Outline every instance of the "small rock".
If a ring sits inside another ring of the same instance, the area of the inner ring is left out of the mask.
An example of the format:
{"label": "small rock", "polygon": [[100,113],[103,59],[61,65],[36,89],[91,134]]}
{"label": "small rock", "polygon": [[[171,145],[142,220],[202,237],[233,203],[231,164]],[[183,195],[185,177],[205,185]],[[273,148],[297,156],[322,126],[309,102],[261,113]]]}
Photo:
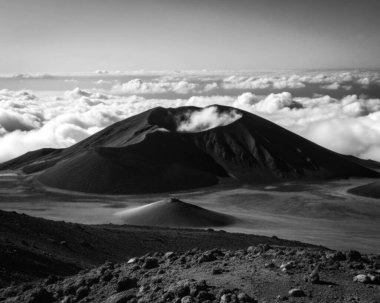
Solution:
{"label": "small rock", "polygon": [[223,273],[223,270],[220,268],[213,268],[212,271],[213,276],[214,275],[218,275]]}
{"label": "small rock", "polygon": [[316,284],[316,283],[320,282],[319,270],[319,266],[316,266],[310,274],[309,276],[309,280],[312,284]]}
{"label": "small rock", "polygon": [[60,303],[72,303],[76,301],[76,300],[73,296],[69,295],[71,296],[65,296],[62,298],[63,299],[58,302]]}
{"label": "small rock", "polygon": [[150,269],[157,268],[159,265],[158,260],[155,258],[154,258],[148,257],[150,258],[146,258],[145,263],[144,261],[143,268],[146,269]]}
{"label": "small rock", "polygon": [[277,266],[272,262],[267,262],[269,263],[265,263],[264,266],[266,268],[273,269]]}
{"label": "small rock", "polygon": [[127,264],[131,264],[136,263],[138,259],[136,258],[132,258],[128,260]]}
{"label": "small rock", "polygon": [[205,280],[201,280],[197,282],[191,284],[190,289],[190,294],[193,294],[194,296],[200,292],[202,291],[206,291],[208,288],[208,286]]}
{"label": "small rock", "polygon": [[309,276],[309,280],[312,284],[316,284],[320,282],[320,278],[319,273],[315,273],[315,274]]}
{"label": "small rock", "polygon": [[90,290],[89,288],[85,286],[82,286],[78,288],[76,292],[76,296],[78,300],[80,300],[85,297],[89,294]]}
{"label": "small rock", "polygon": [[128,291],[121,292],[111,296],[106,300],[102,303],[122,303],[131,302],[129,301],[135,298],[135,295],[132,290],[128,290]]}
{"label": "small rock", "polygon": [[290,269],[294,267],[295,265],[294,261],[289,261],[289,262],[281,264],[280,269],[284,272],[285,272]]}
{"label": "small rock", "polygon": [[116,285],[116,291],[119,292],[125,291],[129,289],[137,287],[137,280],[133,278],[125,277],[123,277],[119,279]]}
{"label": "small rock", "polygon": [[242,302],[246,303],[251,302],[251,299],[246,293],[242,292],[238,294],[237,297],[239,301],[239,302],[244,303]]}
{"label": "small rock", "polygon": [[304,297],[305,295],[304,291],[300,289],[296,288],[292,289],[289,292],[289,296],[296,297]]}
{"label": "small rock", "polygon": [[365,268],[364,264],[359,262],[352,262],[351,264],[350,262],[349,268],[357,270],[361,270]]}
{"label": "small rock", "polygon": [[370,280],[372,284],[376,284],[380,285],[380,276],[378,275],[369,274],[367,275]]}
{"label": "small rock", "polygon": [[30,303],[50,303],[55,301],[53,297],[52,293],[48,292],[45,288],[37,288],[30,294],[29,298],[27,298],[25,302]]}
{"label": "small rock", "polygon": [[288,297],[287,296],[283,296],[279,295],[276,297],[276,301],[284,301],[288,300]]}
{"label": "small rock", "polygon": [[193,303],[195,302],[193,298],[194,297],[188,296],[186,296],[181,299],[181,303]]}
{"label": "small rock", "polygon": [[366,284],[370,282],[370,278],[367,275],[363,274],[358,274],[360,275],[356,275],[353,279],[354,283],[355,282]]}
{"label": "small rock", "polygon": [[266,244],[259,244],[257,248],[259,251],[257,252],[263,253],[273,248],[270,245]]}
{"label": "small rock", "polygon": [[173,257],[174,257],[174,252],[169,251],[171,252],[167,252],[164,254],[164,258],[169,259]]}
{"label": "small rock", "polygon": [[199,263],[210,262],[216,260],[216,258],[212,253],[208,252],[207,252],[203,254],[202,254],[200,258],[198,260]]}
{"label": "small rock", "polygon": [[230,294],[223,294],[220,299],[220,303],[232,303],[232,299]]}
{"label": "small rock", "polygon": [[334,253],[331,257],[334,261],[344,261],[346,260],[346,256],[340,251],[338,251]]}
{"label": "small rock", "polygon": [[254,252],[255,248],[254,246],[250,246],[247,248],[247,252],[250,253]]}
{"label": "small rock", "polygon": [[49,275],[45,281],[45,285],[49,285],[55,283],[59,280],[57,276],[53,275]]}
{"label": "small rock", "polygon": [[197,296],[198,301],[203,302],[207,300],[210,300],[211,301],[215,299],[215,296],[212,294],[206,291],[200,291]]}
{"label": "small rock", "polygon": [[181,298],[186,296],[190,294],[190,284],[189,280],[182,280],[170,285],[168,290],[169,292],[174,294],[177,297]]}
{"label": "small rock", "polygon": [[107,282],[109,282],[113,277],[113,275],[111,271],[108,270],[104,272],[102,276],[102,281]]}
{"label": "small rock", "polygon": [[361,259],[361,254],[357,251],[353,250],[349,250],[351,251],[347,252],[346,256],[348,261],[351,262],[356,261],[360,261]]}
{"label": "small rock", "polygon": [[138,265],[136,264],[135,264],[131,267],[131,271],[136,271],[142,268]]}

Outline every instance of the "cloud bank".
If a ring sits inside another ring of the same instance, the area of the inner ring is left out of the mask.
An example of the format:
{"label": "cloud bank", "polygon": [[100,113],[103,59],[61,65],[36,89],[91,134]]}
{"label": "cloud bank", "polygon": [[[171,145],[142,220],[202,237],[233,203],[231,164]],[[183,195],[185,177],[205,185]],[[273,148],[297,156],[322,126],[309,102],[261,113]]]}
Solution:
{"label": "cloud bank", "polygon": [[235,110],[230,111],[226,112],[219,112],[216,106],[210,106],[212,107],[207,107],[199,111],[193,112],[187,115],[185,119],[181,121],[177,128],[177,131],[182,132],[199,132],[214,128],[220,126],[224,126],[232,123],[243,116]]}
{"label": "cloud bank", "polygon": [[173,92],[179,94],[187,94],[193,92],[197,92],[198,84],[194,83],[190,83],[186,81],[170,82],[145,82],[140,79],[134,79],[122,84],[117,84],[111,89],[115,93],[140,94],[153,94],[168,93]]}
{"label": "cloud bank", "polygon": [[[344,72],[296,74],[290,72],[284,75],[269,73],[261,76],[242,72],[237,75],[205,73],[185,75],[180,73],[168,75],[149,76],[139,80],[130,78],[127,82],[120,78],[116,86],[112,73],[102,73],[95,74],[111,84],[109,89],[100,89],[93,79],[87,82],[69,75],[73,85],[90,83],[94,86],[87,88],[74,88],[66,91],[16,90],[4,89],[0,91],[0,163],[31,150],[47,147],[64,148],[76,143],[111,124],[146,110],[159,106],[167,107],[192,106],[206,107],[215,104],[230,106],[256,114],[268,119],[321,145],[338,152],[380,161],[380,97],[369,97],[371,91],[380,86],[378,72],[362,72],[352,73]],[[181,126],[181,131],[193,131],[228,124],[239,118],[239,114],[219,115],[211,107],[188,119],[188,123]],[[300,89],[304,89],[310,85],[315,85],[322,90],[307,96],[296,93]],[[262,87],[273,89],[274,92],[263,93]],[[51,78],[39,79],[48,85]],[[352,88],[357,87],[357,92],[343,88],[348,86]],[[29,77],[23,76],[23,85],[29,81]],[[339,97],[333,94],[338,90],[343,91]]]}

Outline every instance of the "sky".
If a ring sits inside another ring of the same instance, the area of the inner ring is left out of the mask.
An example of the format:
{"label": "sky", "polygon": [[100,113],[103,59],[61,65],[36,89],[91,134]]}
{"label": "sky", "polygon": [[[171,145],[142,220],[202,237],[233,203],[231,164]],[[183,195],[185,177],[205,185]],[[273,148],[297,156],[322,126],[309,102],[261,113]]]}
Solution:
{"label": "sky", "polygon": [[229,0],[39,0],[0,0],[0,73],[82,72],[102,69],[109,70],[243,70],[294,69],[329,69],[356,68],[375,69],[380,67],[380,19],[378,15],[380,8],[380,0]]}

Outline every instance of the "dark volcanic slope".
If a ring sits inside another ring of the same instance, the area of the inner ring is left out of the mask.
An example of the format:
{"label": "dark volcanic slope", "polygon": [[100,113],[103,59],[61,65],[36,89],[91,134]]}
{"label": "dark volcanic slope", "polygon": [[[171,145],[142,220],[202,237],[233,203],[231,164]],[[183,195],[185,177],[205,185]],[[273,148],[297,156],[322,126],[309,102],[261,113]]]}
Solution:
{"label": "dark volcanic slope", "polygon": [[[158,192],[180,190],[218,184],[219,178],[229,177],[243,183],[272,182],[293,179],[305,179],[324,180],[330,178],[363,177],[378,177],[378,173],[362,165],[354,159],[330,151],[251,113],[240,111],[242,117],[230,124],[199,132],[176,132],[179,121],[184,120],[187,114],[202,110],[195,107],[182,107],[178,108],[155,108],[112,125],[96,134],[69,148],[60,150],[47,150],[32,152],[0,165],[0,169],[22,169],[27,173],[38,172],[38,180],[47,186],[76,191],[112,194],[124,194]],[[216,106],[219,113],[230,113],[233,108],[221,106]]]}
{"label": "dark volcanic slope", "polygon": [[176,199],[168,199],[159,201],[135,208],[125,210],[119,213],[125,223],[134,225],[157,226],[193,227],[216,226],[225,226],[231,224],[236,221],[234,217],[205,209],[192,204],[186,203]]}
{"label": "dark volcanic slope", "polygon": [[348,192],[356,195],[374,198],[380,199],[380,182],[374,182],[372,183],[356,187],[349,190],[348,191]]}
{"label": "dark volcanic slope", "polygon": [[32,217],[11,212],[0,211],[0,287],[7,285],[12,281],[25,281],[40,277],[46,277],[51,274],[60,275],[66,275],[76,273],[82,268],[86,268],[102,263],[107,260],[115,262],[124,261],[131,257],[142,255],[154,251],[179,251],[188,250],[196,247],[207,249],[218,247],[230,249],[238,249],[261,243],[265,243],[273,245],[300,246],[314,247],[298,242],[260,236],[191,229],[177,229],[153,227],[142,227],[123,225],[88,225],[59,222]]}

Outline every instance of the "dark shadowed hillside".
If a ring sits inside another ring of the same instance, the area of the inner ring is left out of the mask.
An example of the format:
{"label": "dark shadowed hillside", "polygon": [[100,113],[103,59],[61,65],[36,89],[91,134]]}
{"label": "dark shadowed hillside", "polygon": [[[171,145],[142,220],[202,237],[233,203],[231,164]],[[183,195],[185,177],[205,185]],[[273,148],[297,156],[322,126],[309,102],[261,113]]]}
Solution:
{"label": "dark shadowed hillside", "polygon": [[18,214],[0,211],[0,301],[12,303],[26,302],[30,303],[55,302],[97,302],[101,303],[132,302],[228,302],[245,303],[268,302],[336,302],[348,303],[353,302],[379,302],[380,256],[375,254],[362,254],[357,251],[336,251],[297,242],[259,236],[200,230],[101,225],[96,226],[49,221]]}
{"label": "dark shadowed hillside", "polygon": [[375,198],[380,199],[380,182],[374,182],[372,183],[356,187],[349,190],[347,191],[350,193],[361,196]]}
{"label": "dark shadowed hillside", "polygon": [[0,211],[0,288],[12,282],[26,281],[44,277],[52,274],[59,275],[66,275],[76,273],[81,269],[90,267],[107,261],[120,262],[132,257],[142,255],[154,251],[179,251],[188,250],[197,247],[204,249],[219,247],[230,249],[238,249],[261,243],[265,243],[273,245],[302,246],[314,246],[298,242],[260,236],[193,229],[181,229],[153,227],[141,227],[125,225],[87,225],[52,221],[11,212]]}

